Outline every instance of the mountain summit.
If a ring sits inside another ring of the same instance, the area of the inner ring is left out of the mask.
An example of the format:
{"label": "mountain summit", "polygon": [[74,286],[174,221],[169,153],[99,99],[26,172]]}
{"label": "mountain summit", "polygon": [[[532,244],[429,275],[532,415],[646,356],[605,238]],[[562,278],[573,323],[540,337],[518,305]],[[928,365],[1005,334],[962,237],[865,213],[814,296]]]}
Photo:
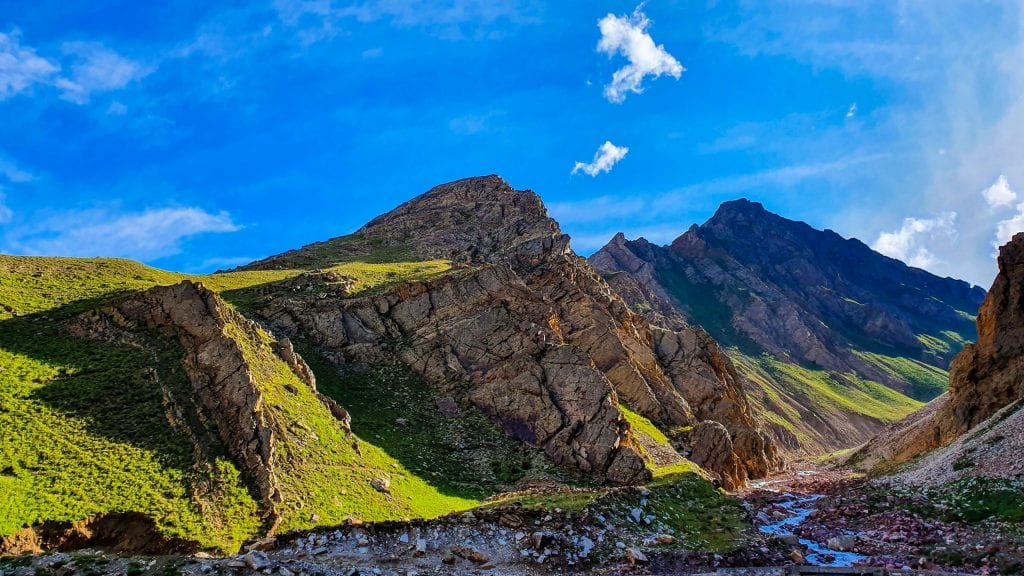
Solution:
{"label": "mountain summit", "polygon": [[985,295],[982,289],[958,280],[938,277],[877,253],[861,242],[773,214],[758,203],[743,199],[724,203],[704,225],[693,226],[667,246],[657,246],[641,238],[630,242],[619,234],[589,260],[630,303],[654,323],[678,329],[697,324],[730,349],[741,371],[766,392],[759,401],[773,420],[778,437],[794,449],[816,447],[837,448],[862,442],[887,421],[900,417],[945,390],[946,367],[965,342],[975,339],[973,316]]}
{"label": "mountain summit", "polygon": [[737,383],[733,367],[706,334],[686,328],[678,331],[651,328],[643,317],[633,313],[590,266],[569,249],[569,241],[533,191],[517,191],[498,176],[468,178],[438,186],[369,222],[354,234],[313,245],[250,265],[246,269],[274,269],[328,265],[340,258],[399,258],[412,261],[447,260],[460,271],[378,295],[339,301],[275,294],[257,304],[256,312],[276,329],[316,348],[339,363],[371,365],[390,352],[431,383],[496,420],[509,435],[544,449],[555,461],[575,471],[616,482],[632,482],[647,475],[642,456],[658,449],[671,462],[673,449],[639,447],[622,418],[622,410],[632,411],[666,428],[693,429],[679,449],[718,475],[727,487],[740,486],[749,477],[761,477],[781,464],[773,446],[758,428],[746,398]]}

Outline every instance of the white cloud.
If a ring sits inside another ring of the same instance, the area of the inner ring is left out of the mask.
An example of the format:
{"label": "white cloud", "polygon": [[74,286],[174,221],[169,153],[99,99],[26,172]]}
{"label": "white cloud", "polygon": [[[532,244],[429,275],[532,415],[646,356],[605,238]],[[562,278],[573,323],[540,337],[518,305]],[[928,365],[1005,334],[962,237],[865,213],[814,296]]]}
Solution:
{"label": "white cloud", "polygon": [[34,49],[22,46],[20,42],[20,33],[14,32],[9,34],[0,33],[0,101],[9,98],[29,89],[34,85],[48,83],[51,77],[60,70],[60,65],[37,55]]}
{"label": "white cloud", "polygon": [[934,218],[928,219],[905,218],[900,229],[893,232],[882,232],[872,245],[873,249],[888,256],[904,261],[911,266],[926,269],[940,263],[930,246],[934,241],[947,242],[955,240],[958,235],[955,226],[956,212],[946,212]]}
{"label": "white cloud", "polygon": [[1010,188],[1006,176],[1001,174],[991,186],[982,191],[983,196],[990,207],[995,207],[1010,206],[1017,198],[1016,193]]}
{"label": "white cloud", "polygon": [[849,108],[847,112],[845,117],[848,118],[852,118],[857,114],[858,108],[856,103],[853,103]]}
{"label": "white cloud", "polygon": [[5,224],[11,221],[13,214],[9,207],[6,206],[5,200],[5,196],[2,190],[0,190],[0,224]]}
{"label": "white cloud", "polygon": [[63,51],[75,61],[71,66],[69,75],[58,78],[54,84],[62,91],[62,98],[77,104],[84,104],[88,102],[91,94],[114,91],[123,88],[133,81],[146,76],[149,71],[139,63],[124,57],[98,43],[84,42],[68,42],[63,45]]}
{"label": "white cloud", "polygon": [[98,43],[90,42],[67,42],[62,45],[63,58],[64,62],[39,56],[34,48],[22,45],[20,33],[15,32],[7,34],[0,33],[0,101],[26,91],[37,85],[58,88],[63,99],[76,104],[88,103],[91,94],[115,91],[148,74],[149,70],[139,63],[124,57]]}
{"label": "white cloud", "polygon": [[1010,218],[997,222],[995,237],[993,241],[993,247],[997,249],[993,256],[998,255],[998,248],[1010,241],[1015,234],[1019,232],[1024,232],[1024,202],[1017,205],[1017,211],[1015,215]]}
{"label": "white cloud", "polygon": [[150,209],[134,213],[113,213],[107,210],[71,211],[46,218],[30,227],[12,230],[8,237],[8,245],[14,252],[36,255],[127,257],[142,260],[151,260],[180,253],[182,240],[201,234],[231,232],[241,229],[226,212],[210,213],[196,207]]}
{"label": "white cloud", "polygon": [[602,172],[610,172],[613,166],[625,157],[629,150],[629,147],[620,147],[615,145],[609,141],[606,142],[600,146],[591,163],[576,162],[571,174],[575,174],[581,171],[593,177],[595,177]]}
{"label": "white cloud", "polygon": [[605,87],[604,93],[609,102],[620,103],[626,99],[626,92],[643,93],[642,83],[645,76],[657,78],[666,74],[678,79],[684,70],[683,66],[661,45],[656,45],[647,30],[651,22],[639,6],[631,16],[619,16],[609,14],[598,22],[601,36],[597,49],[610,57],[621,54],[629,60],[629,64],[613,73],[612,82]]}

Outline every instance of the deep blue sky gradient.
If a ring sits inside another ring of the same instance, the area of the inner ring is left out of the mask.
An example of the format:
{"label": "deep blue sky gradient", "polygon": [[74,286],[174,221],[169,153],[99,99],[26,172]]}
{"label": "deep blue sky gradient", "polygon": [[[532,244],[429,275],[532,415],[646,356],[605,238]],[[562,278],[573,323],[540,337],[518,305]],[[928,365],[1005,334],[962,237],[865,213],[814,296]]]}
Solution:
{"label": "deep blue sky gradient", "polygon": [[[986,284],[994,270],[992,243],[997,223],[1014,217],[1014,205],[977,217],[967,212],[986,209],[979,193],[1003,173],[1015,187],[1021,165],[1012,152],[1022,84],[1006,61],[1021,53],[1021,2],[956,3],[795,0],[772,3],[649,1],[641,9],[654,21],[648,32],[688,69],[679,78],[645,79],[645,90],[616,105],[603,98],[603,87],[625,60],[596,52],[599,18],[633,13],[632,1],[568,2],[457,0],[446,2],[213,2],[45,1],[28,3],[0,0],[0,32],[61,69],[48,79],[0,97],[0,161],[23,176],[0,176],[0,202],[11,214],[0,225],[0,252],[44,253],[76,227],[75,255],[124,255],[170,269],[206,272],[344,233],[436,184],[467,176],[495,173],[542,196],[582,254],[592,252],[618,231],[664,243],[710,216],[721,201],[743,196],[759,200],[773,211],[873,243],[882,232],[898,231],[907,217],[925,220],[956,211],[958,229],[935,238],[911,233],[912,249],[927,248],[929,269]],[[163,247],[140,252],[135,245],[90,244],[90,227],[133,225],[135,216],[151,210],[188,208],[229,220],[237,230],[170,234]],[[90,91],[87,102],[69,102],[54,82],[75,63],[71,41],[97,44],[143,69],[121,87]],[[593,177],[570,173],[575,161],[589,161],[605,139],[631,150],[612,171]],[[301,18],[288,20],[301,7],[312,8]]]}

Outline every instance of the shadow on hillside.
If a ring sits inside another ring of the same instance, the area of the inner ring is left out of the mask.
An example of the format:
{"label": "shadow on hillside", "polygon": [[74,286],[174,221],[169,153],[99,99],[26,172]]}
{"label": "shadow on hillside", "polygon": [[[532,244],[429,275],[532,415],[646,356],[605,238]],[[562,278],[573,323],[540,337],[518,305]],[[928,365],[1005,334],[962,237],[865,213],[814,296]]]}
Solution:
{"label": "shadow on hillside", "polygon": [[[192,445],[173,430],[168,421],[161,385],[177,399],[187,399],[189,388],[182,372],[165,369],[180,363],[181,353],[175,342],[155,337],[143,338],[144,346],[111,343],[77,338],[68,333],[63,320],[86,309],[87,302],[75,302],[64,307],[37,314],[17,317],[0,321],[0,348],[25,357],[6,369],[15,371],[23,386],[14,396],[39,402],[52,409],[83,422],[89,433],[158,453],[162,465],[186,471],[193,465]],[[15,403],[12,410],[28,410],[18,418],[33,419],[31,404]],[[69,448],[74,449],[75,439],[69,438]],[[175,363],[164,362],[173,358]]]}
{"label": "shadow on hillside", "polygon": [[444,494],[464,498],[482,499],[507,489],[524,478],[546,477],[563,482],[573,482],[542,451],[511,438],[502,429],[471,405],[459,405],[454,398],[442,395],[400,362],[340,370],[307,346],[297,343],[298,350],[316,374],[318,390],[343,405],[351,414],[353,432],[363,440],[381,449],[413,473]]}

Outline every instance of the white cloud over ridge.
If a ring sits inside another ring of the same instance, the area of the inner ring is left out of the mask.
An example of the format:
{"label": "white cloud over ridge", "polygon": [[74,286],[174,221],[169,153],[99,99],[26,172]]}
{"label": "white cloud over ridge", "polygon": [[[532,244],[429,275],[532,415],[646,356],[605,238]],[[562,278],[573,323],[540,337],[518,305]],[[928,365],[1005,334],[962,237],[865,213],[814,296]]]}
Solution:
{"label": "white cloud over ridge", "polygon": [[611,83],[605,86],[604,94],[610,102],[619,103],[624,101],[628,92],[639,94],[643,92],[642,82],[647,75],[657,78],[664,74],[679,79],[685,68],[661,45],[656,43],[647,31],[651,23],[650,19],[641,11],[642,6],[636,9],[631,16],[617,16],[610,13],[597,23],[602,34],[596,49],[610,57],[620,54],[628,59],[629,64],[614,72]]}
{"label": "white cloud over ridge", "polygon": [[911,266],[919,268],[929,268],[940,262],[933,252],[933,244],[955,241],[957,234],[955,224],[957,213],[947,212],[930,219],[905,218],[900,228],[895,231],[881,233],[871,247],[878,252],[903,261]]}
{"label": "white cloud over ridge", "polygon": [[610,172],[614,165],[623,159],[629,151],[628,147],[614,145],[611,141],[606,141],[599,148],[595,154],[592,162],[588,163],[580,162],[576,162],[571,174],[576,174],[581,171],[592,177],[596,177],[602,172]]}
{"label": "white cloud over ridge", "polygon": [[61,213],[43,219],[30,227],[13,230],[8,235],[8,246],[15,252],[30,255],[51,255],[93,257],[98,256],[131,258],[144,261],[153,260],[180,253],[182,241],[200,234],[233,232],[241,229],[226,212],[211,213],[195,207],[149,209],[132,213],[117,213],[106,210],[73,211]]}

